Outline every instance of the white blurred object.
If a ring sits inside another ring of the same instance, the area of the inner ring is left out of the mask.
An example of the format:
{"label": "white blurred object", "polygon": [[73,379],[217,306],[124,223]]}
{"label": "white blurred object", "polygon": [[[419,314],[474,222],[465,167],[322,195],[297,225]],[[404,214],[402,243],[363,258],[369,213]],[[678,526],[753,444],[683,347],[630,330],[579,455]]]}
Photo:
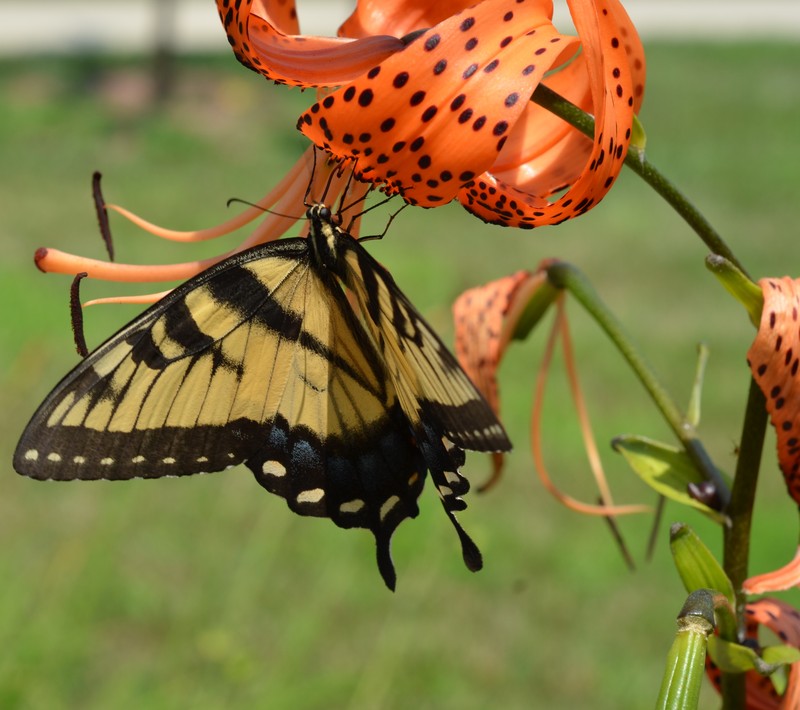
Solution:
{"label": "white blurred object", "polygon": [[[25,3],[0,0],[0,56],[91,52],[112,53],[138,53],[152,51],[155,39],[156,0],[41,0]],[[796,0],[765,0],[755,3],[750,0],[627,0],[624,5],[644,38],[733,40],[738,39],[784,39],[800,40],[800,2]],[[227,51],[229,47],[212,0],[174,0],[174,49],[176,53]],[[306,34],[333,35],[354,4],[353,0],[297,0],[301,29]],[[564,0],[555,0],[557,26],[569,32],[569,15]]]}

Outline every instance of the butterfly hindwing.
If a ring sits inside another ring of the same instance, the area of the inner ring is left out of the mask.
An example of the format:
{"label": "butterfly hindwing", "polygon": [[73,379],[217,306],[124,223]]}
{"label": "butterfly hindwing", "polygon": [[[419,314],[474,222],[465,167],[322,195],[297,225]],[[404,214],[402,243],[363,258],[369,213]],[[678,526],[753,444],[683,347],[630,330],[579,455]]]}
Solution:
{"label": "butterfly hindwing", "polygon": [[412,421],[423,419],[433,423],[454,443],[467,449],[483,451],[508,451],[511,445],[503,428],[485,400],[439,337],[395,283],[391,275],[364,249],[343,240],[344,259],[351,274],[348,282],[366,316],[365,321],[380,351],[404,409]]}

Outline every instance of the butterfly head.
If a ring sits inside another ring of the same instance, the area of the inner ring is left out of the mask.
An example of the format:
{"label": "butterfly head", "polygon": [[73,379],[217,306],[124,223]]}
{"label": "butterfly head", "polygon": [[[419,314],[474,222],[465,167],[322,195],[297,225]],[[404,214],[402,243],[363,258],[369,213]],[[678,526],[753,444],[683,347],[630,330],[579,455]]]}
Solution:
{"label": "butterfly head", "polygon": [[312,251],[317,262],[327,268],[335,270],[338,262],[337,237],[341,231],[336,219],[329,207],[321,203],[315,203],[308,208],[306,215],[310,225],[309,239]]}

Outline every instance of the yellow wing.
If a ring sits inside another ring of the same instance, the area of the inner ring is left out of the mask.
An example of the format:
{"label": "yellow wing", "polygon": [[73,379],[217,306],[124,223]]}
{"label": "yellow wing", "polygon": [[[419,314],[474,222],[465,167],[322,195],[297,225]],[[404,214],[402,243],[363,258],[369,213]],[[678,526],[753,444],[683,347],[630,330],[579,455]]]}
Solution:
{"label": "yellow wing", "polygon": [[424,421],[434,424],[438,431],[460,447],[480,451],[509,451],[511,444],[502,426],[488,404],[439,337],[395,283],[391,275],[366,250],[342,233],[340,251],[343,255],[349,273],[344,279],[357,298],[368,329],[380,353],[404,411],[413,423]]}
{"label": "yellow wing", "polygon": [[390,587],[395,583],[388,545],[393,531],[403,519],[417,515],[417,501],[428,470],[381,362],[333,276],[313,266],[305,239],[290,239],[257,248],[231,258],[179,287],[95,350],[58,384],[34,415],[21,437],[13,461],[19,473],[38,479],[123,479],[212,472],[246,461],[263,487],[284,497],[296,513],[329,517],[340,527],[367,527],[377,536],[379,568]]}

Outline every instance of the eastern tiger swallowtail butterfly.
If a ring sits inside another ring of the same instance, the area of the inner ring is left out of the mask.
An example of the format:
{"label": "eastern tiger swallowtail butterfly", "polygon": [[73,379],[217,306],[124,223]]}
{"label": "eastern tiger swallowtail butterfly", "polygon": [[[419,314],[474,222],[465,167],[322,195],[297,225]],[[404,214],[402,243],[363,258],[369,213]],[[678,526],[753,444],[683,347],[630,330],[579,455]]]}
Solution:
{"label": "eastern tiger swallowtail butterfly", "polygon": [[308,238],[290,238],[251,248],[219,263],[175,289],[92,352],[57,385],[29,421],[14,454],[14,469],[31,478],[56,480],[153,478],[219,471],[244,462],[264,488],[285,498],[293,512],[330,518],[341,528],[368,528],[376,537],[378,567],[388,587],[394,588],[396,577],[390,554],[390,538],[401,521],[418,514],[417,502],[428,470],[460,538],[465,563],[472,570],[482,567],[481,554],[452,514],[466,507],[461,497],[470,487],[458,470],[464,461],[464,449],[487,451],[510,450],[510,442],[494,414],[449,351],[379,263],[358,242],[337,225],[328,207],[316,203],[306,212],[311,226]]}

